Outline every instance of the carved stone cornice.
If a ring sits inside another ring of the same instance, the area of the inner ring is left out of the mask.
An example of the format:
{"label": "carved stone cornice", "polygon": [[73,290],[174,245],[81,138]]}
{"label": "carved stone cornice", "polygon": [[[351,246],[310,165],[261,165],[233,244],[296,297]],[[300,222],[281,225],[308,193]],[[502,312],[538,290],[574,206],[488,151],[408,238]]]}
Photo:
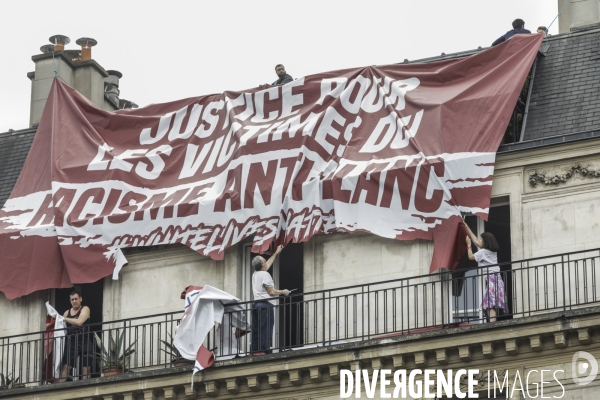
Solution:
{"label": "carved stone cornice", "polygon": [[600,178],[600,171],[591,169],[589,164],[583,167],[577,162],[568,168],[563,168],[564,173],[552,175],[546,171],[542,172],[538,172],[537,170],[533,169],[529,171],[529,178],[528,180],[530,187],[535,188],[539,184],[543,184],[547,186],[556,185],[567,182],[577,176],[584,178]]}
{"label": "carved stone cornice", "polygon": [[102,378],[30,388],[17,389],[8,396],[0,390],[0,398],[61,400],[67,398],[111,399],[116,398],[163,398],[168,399],[217,398],[221,399],[254,398],[290,398],[299,396],[330,395],[339,393],[341,369],[393,369],[457,369],[466,368],[479,369],[477,390],[485,389],[487,384],[487,370],[512,371],[520,370],[524,365],[539,364],[537,360],[543,358],[548,365],[563,364],[571,360],[574,352],[585,347],[585,351],[600,351],[600,307],[591,307],[586,309],[574,310],[497,322],[403,336],[303,350],[229,360],[217,361],[214,366],[197,375],[192,389],[190,382],[191,367],[181,367],[170,370],[138,372],[110,378]]}

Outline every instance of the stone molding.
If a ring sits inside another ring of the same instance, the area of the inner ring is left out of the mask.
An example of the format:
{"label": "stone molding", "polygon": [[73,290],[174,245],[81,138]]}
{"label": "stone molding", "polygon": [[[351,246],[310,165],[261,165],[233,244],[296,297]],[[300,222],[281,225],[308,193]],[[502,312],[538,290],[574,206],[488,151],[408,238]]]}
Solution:
{"label": "stone molding", "polygon": [[580,163],[576,162],[571,167],[563,168],[564,173],[560,174],[550,175],[547,171],[539,172],[535,169],[530,170],[528,181],[530,187],[535,188],[539,184],[543,184],[547,186],[558,185],[566,182],[572,179],[576,176],[583,178],[600,178],[600,171],[591,169],[589,164],[582,167]]}
{"label": "stone molding", "polygon": [[472,326],[383,339],[376,339],[366,342],[287,352],[252,358],[242,358],[218,362],[211,368],[198,373],[192,390],[190,380],[192,367],[182,367],[171,370],[141,372],[122,376],[41,387],[20,389],[5,393],[0,392],[0,398],[31,399],[35,398],[56,399],[82,398],[99,399],[149,399],[238,398],[310,398],[326,393],[339,393],[340,369],[388,369],[392,370],[421,368],[446,369],[468,368],[510,370],[519,369],[537,359],[570,360],[575,350],[595,351],[600,349],[600,307],[588,309],[512,320],[477,326]]}

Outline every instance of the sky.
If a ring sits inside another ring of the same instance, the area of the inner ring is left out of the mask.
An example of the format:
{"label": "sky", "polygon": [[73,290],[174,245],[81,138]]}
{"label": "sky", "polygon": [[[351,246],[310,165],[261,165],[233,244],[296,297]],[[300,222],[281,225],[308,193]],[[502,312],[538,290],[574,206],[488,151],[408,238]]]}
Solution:
{"label": "sky", "polygon": [[[276,80],[275,65],[281,63],[294,78],[321,72],[354,67],[389,64],[489,46],[497,38],[509,30],[514,19],[523,18],[532,32],[540,25],[548,26],[558,12],[558,0],[375,0],[361,1],[321,0],[285,1],[255,0],[187,1],[177,0],[163,1],[107,0],[96,2],[63,0],[59,2],[31,0],[26,2],[0,1],[0,13],[3,17],[0,32],[5,47],[0,65],[0,132],[29,128],[31,83],[26,74],[35,69],[31,56],[41,53],[39,49],[52,35],[62,34],[72,39],[66,49],[80,49],[74,42],[81,37],[93,37],[99,44],[91,50],[93,58],[106,69],[119,70],[123,75],[120,84],[121,97],[141,106],[231,90],[243,90]],[[550,29],[550,34],[558,34],[558,19]]]}

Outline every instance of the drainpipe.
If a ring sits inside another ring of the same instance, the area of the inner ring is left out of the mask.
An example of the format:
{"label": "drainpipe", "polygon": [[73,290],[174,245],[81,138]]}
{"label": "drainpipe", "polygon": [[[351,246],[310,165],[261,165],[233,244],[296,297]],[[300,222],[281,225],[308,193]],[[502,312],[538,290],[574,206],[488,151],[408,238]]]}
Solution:
{"label": "drainpipe", "polygon": [[526,124],[530,102],[531,95],[533,86],[536,69],[538,57],[537,59],[537,55],[532,68],[532,72],[531,79],[529,85],[525,111],[524,113],[523,120],[522,128],[519,140],[521,143],[524,139],[524,135],[526,127]]}

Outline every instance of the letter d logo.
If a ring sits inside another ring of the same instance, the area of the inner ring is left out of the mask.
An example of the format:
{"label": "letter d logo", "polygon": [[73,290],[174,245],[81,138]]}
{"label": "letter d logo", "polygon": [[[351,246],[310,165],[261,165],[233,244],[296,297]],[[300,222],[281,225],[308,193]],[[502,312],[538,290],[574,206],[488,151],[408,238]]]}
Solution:
{"label": "letter d logo", "polygon": [[[580,385],[586,385],[593,381],[596,377],[598,373],[599,367],[597,360],[589,353],[583,351],[579,351],[573,355],[571,368],[572,378],[575,384]],[[583,358],[588,362],[582,361],[576,362],[579,358]],[[588,372],[588,376],[584,377],[579,377],[584,374]]]}

